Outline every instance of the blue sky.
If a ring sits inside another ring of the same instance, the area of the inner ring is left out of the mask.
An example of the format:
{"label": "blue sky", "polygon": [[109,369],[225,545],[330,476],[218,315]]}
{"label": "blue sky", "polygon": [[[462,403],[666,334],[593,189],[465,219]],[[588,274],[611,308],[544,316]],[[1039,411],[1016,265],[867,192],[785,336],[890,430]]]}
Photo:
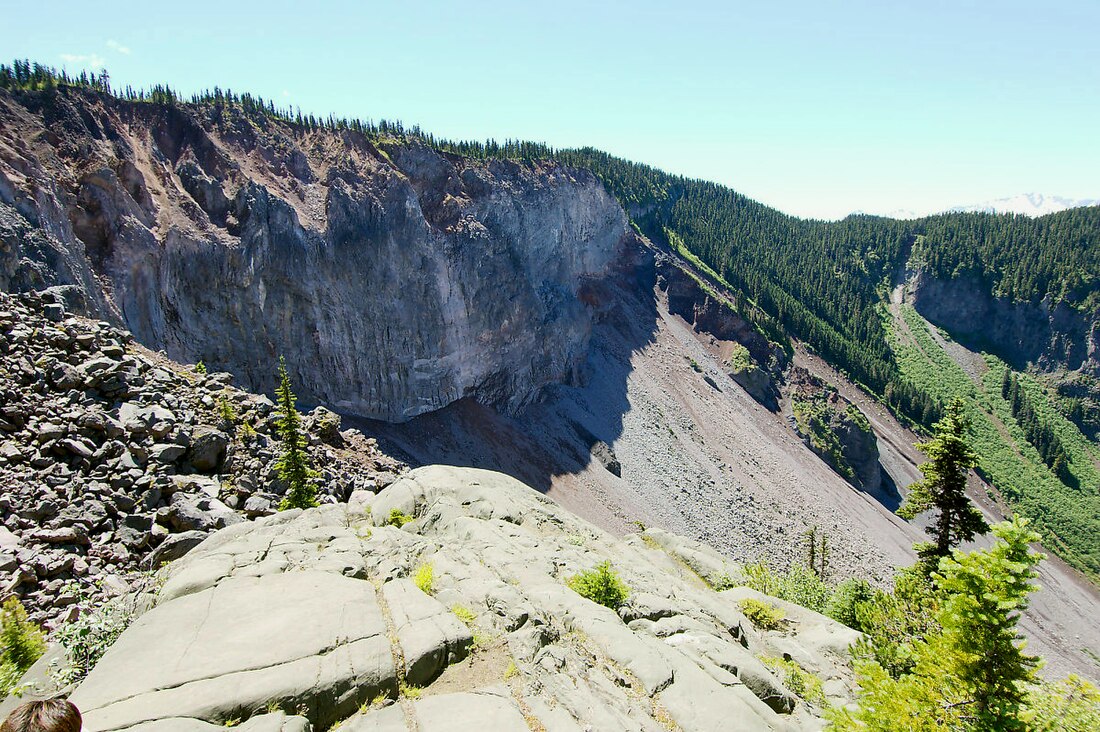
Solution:
{"label": "blue sky", "polygon": [[832,217],[854,211],[931,210],[1032,191],[1081,198],[1100,198],[1100,2],[931,0],[723,2],[449,2],[231,2],[143,3],[53,1],[39,6],[4,1],[0,57],[25,57],[70,69],[107,66],[116,85],[165,82],[186,93],[217,85],[263,95],[316,114],[401,119],[450,138],[523,138],[564,146],[590,145],[674,172],[721,182],[768,204],[798,215]]}

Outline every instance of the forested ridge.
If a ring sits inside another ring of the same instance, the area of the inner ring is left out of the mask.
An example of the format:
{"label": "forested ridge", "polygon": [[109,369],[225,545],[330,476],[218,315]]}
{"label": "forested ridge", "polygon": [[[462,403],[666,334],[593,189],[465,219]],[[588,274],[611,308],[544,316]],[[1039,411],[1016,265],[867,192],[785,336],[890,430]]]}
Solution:
{"label": "forested ridge", "polygon": [[907,222],[858,214],[836,222],[795,219],[718,184],[674,176],[591,149],[556,152],[556,158],[594,171],[617,196],[646,234],[659,239],[672,230],[690,251],[721,276],[740,296],[749,299],[782,325],[785,333],[800,339],[918,425],[929,426],[941,416],[941,406],[901,377],[887,339],[884,310],[890,285],[913,255],[937,277],[976,276],[994,296],[1037,302],[1045,297],[1093,312],[1100,296],[1100,207],[1068,210],[1036,219],[1009,214],[951,213]]}

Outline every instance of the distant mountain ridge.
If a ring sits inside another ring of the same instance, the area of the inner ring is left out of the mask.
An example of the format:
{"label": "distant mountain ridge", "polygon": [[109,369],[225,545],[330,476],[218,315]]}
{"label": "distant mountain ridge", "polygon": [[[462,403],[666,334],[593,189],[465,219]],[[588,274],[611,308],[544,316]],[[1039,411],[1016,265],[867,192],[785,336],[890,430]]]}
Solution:
{"label": "distant mountain ridge", "polygon": [[1012,197],[1002,198],[972,205],[952,207],[948,212],[1018,213],[1030,216],[1040,216],[1073,208],[1092,206],[1100,205],[1100,199],[1073,199],[1060,196],[1045,195],[1040,193],[1024,193]]}
{"label": "distant mountain ridge", "polygon": [[[878,215],[897,220],[912,220],[940,213],[1003,213],[1022,214],[1034,218],[1070,209],[1100,205],[1100,199],[1075,199],[1059,196],[1032,192],[996,199],[974,204],[956,206],[940,211],[927,211],[923,213],[910,209],[896,209]],[[861,210],[853,212],[853,215],[869,213]]]}

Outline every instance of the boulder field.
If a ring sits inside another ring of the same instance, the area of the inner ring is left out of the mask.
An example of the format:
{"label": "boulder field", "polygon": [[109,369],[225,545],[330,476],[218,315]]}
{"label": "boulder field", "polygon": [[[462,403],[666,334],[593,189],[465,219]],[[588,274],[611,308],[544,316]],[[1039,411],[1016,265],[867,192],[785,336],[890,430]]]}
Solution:
{"label": "boulder field", "polygon": [[[348,503],[285,512],[225,527],[163,570],[164,581],[151,608],[123,633],[70,698],[83,710],[86,730],[208,730],[239,725],[242,730],[462,730],[799,730],[822,728],[821,706],[847,702],[852,682],[847,649],[859,634],[827,618],[736,585],[741,569],[706,546],[653,528],[620,540],[592,526],[513,478],[480,469],[430,466],[414,470],[376,494],[357,490]],[[629,588],[628,599],[616,612],[570,589],[569,578],[607,561]],[[745,599],[770,602],[785,616],[774,631],[754,626],[740,610]],[[820,693],[808,693],[816,684],[792,684],[792,667],[821,681]]]}
{"label": "boulder field", "polygon": [[[274,512],[287,488],[274,467],[279,454],[276,408],[268,397],[244,392],[231,385],[232,376],[179,365],[138,345],[129,332],[75,314],[68,307],[72,288],[57,288],[14,296],[0,292],[0,600],[17,595],[35,621],[52,629],[71,617],[81,593],[94,600],[126,592],[142,582],[140,572],[181,556],[218,528]],[[319,407],[304,418],[310,458],[323,477],[322,502],[345,501],[356,490],[374,490],[393,481],[405,466],[382,453],[374,440],[353,429],[340,430],[340,416]]]}

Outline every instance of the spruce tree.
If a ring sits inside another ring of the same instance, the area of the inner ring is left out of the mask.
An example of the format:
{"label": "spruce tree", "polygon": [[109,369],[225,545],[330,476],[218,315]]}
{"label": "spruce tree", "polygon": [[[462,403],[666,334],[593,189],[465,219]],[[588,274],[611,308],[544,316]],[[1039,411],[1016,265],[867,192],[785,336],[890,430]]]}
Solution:
{"label": "spruce tree", "polygon": [[989,550],[956,555],[941,561],[935,583],[946,596],[939,618],[943,631],[943,644],[954,653],[955,661],[953,672],[963,683],[972,706],[967,716],[973,719],[975,730],[1025,730],[1020,714],[1039,659],[1025,654],[1015,626],[1027,604],[1027,596],[1038,588],[1030,581],[1038,575],[1033,568],[1044,556],[1031,550],[1029,545],[1042,537],[1029,529],[1027,520],[1015,516],[1012,521],[999,524],[992,529],[1000,540]]}
{"label": "spruce tree", "polygon": [[1011,732],[1027,730],[1028,694],[1033,688],[1038,660],[1025,654],[1017,632],[1017,621],[1027,605],[1027,596],[1035,589],[1033,568],[1043,556],[1030,550],[1029,544],[1040,538],[1028,528],[1028,521],[1017,517],[992,528],[999,540],[990,550],[963,553],[956,550],[953,557],[943,559],[933,577],[941,602],[935,614],[936,628],[913,644],[913,666],[895,679],[880,663],[870,659],[857,660],[858,708],[837,708],[829,712],[833,732],[955,731],[960,732]]}
{"label": "spruce tree", "polygon": [[989,529],[978,509],[966,497],[966,486],[969,470],[977,465],[977,455],[968,445],[966,437],[970,424],[963,401],[957,397],[948,405],[946,415],[934,425],[935,433],[932,439],[916,446],[931,459],[918,467],[925,478],[911,485],[909,494],[897,513],[904,518],[911,519],[928,509],[938,513],[927,531],[935,541],[918,544],[916,548],[927,571],[933,570],[940,559],[949,556],[952,548]]}
{"label": "spruce tree", "polygon": [[28,619],[25,610],[17,597],[13,596],[5,601],[0,609],[0,700],[12,689],[26,670],[42,655],[46,648],[44,636],[38,627]]}
{"label": "spruce tree", "polygon": [[288,486],[286,494],[279,507],[281,511],[294,508],[310,508],[318,505],[317,492],[314,480],[320,475],[311,468],[306,448],[307,442],[302,429],[301,418],[296,408],[296,398],[292,390],[284,359],[280,357],[279,374],[280,381],[277,391],[277,397],[279,416],[277,427],[283,450],[276,463],[276,469],[280,478],[284,480]]}

